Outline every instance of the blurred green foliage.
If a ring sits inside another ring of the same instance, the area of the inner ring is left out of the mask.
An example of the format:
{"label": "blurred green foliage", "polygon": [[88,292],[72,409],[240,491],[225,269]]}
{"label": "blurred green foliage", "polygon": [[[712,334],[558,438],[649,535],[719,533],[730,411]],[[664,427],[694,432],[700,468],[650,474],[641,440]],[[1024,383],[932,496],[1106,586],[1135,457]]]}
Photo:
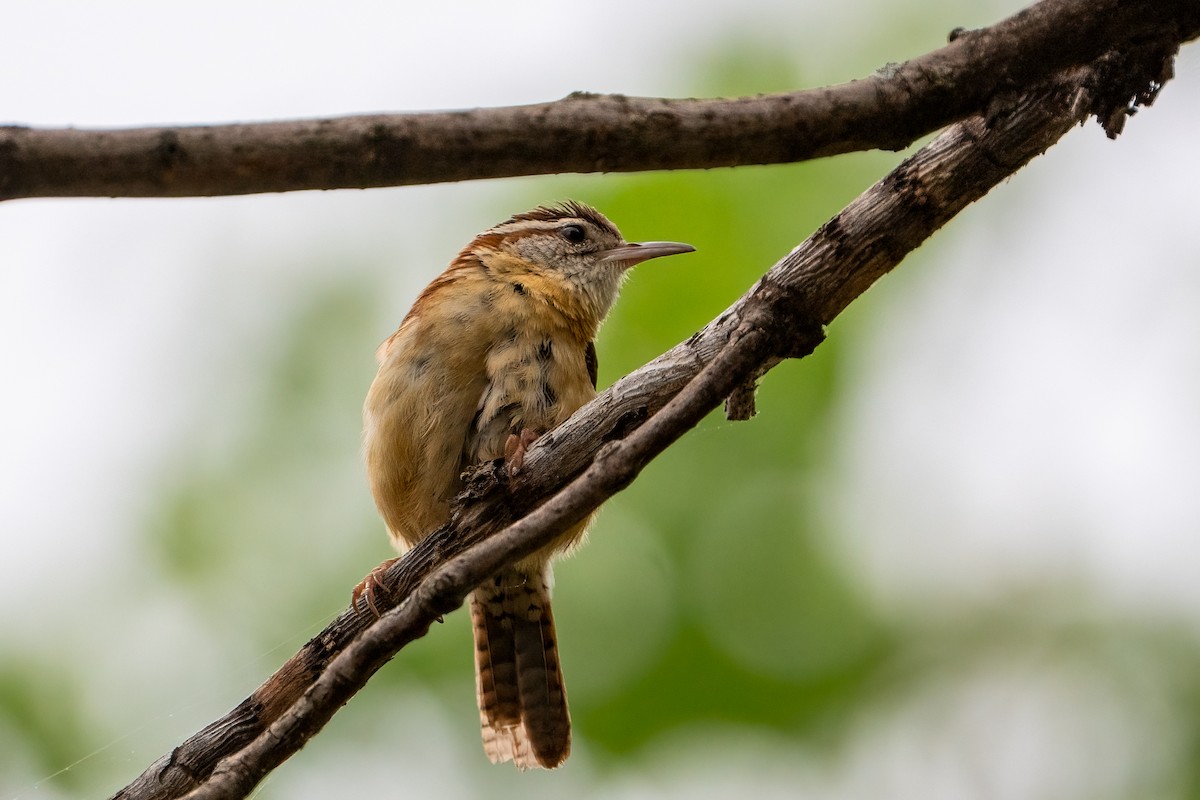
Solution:
{"label": "blurred green foliage", "polygon": [[[0,670],[0,746],[10,759],[20,754],[29,758],[31,771],[52,777],[52,781],[65,789],[82,792],[87,789],[86,776],[62,768],[77,761],[81,754],[88,751],[88,726],[80,709],[81,686],[78,676],[72,675],[69,665],[49,665],[32,658],[16,659],[6,658]],[[16,740],[7,742],[5,733]],[[0,790],[7,788],[0,782]]]}
{"label": "blurred green foliage", "polygon": [[[802,364],[785,364],[762,381],[759,418],[746,423],[727,423],[718,411],[650,466],[635,484],[606,507],[581,555],[558,566],[557,617],[577,733],[601,753],[625,754],[680,726],[708,723],[766,726],[796,735],[830,735],[829,723],[846,718],[893,647],[891,636],[826,553],[812,498],[831,445],[825,431],[839,389],[839,333]],[[297,315],[266,381],[261,407],[228,460],[186,473],[146,541],[177,581],[192,588],[214,622],[286,592],[290,602],[270,604],[274,615],[243,621],[258,630],[258,646],[274,645],[276,631],[304,624],[354,584],[344,573],[313,574],[313,548],[324,553],[327,564],[355,564],[363,574],[383,555],[384,533],[363,486],[356,510],[347,509],[337,469],[361,479],[356,457],[359,405],[372,369],[370,332],[377,318],[397,324],[405,308],[380,308],[369,288],[350,280],[317,294]],[[698,247],[697,254],[650,263],[636,270],[598,341],[602,387],[687,337],[735,300],[774,262],[878,176],[895,157],[866,155],[788,166],[699,172],[546,179],[527,183],[527,195],[496,211],[496,221],[522,208],[569,197],[594,204],[613,219],[629,239],[683,239]],[[400,656],[377,680],[409,689],[418,681],[458,706],[473,686],[469,632],[461,613]],[[779,54],[726,53],[713,67],[715,90],[736,95],[803,84]],[[300,541],[305,557],[279,560]],[[278,564],[272,576],[261,575],[263,563]],[[242,586],[236,598],[221,587]],[[291,607],[294,619],[273,616]]]}
{"label": "blurred green foliage", "polygon": [[[635,484],[607,504],[581,554],[557,566],[556,614],[576,733],[602,767],[614,768],[672,732],[715,725],[767,730],[812,748],[833,747],[849,725],[881,698],[937,678],[949,663],[1033,639],[1099,663],[1116,682],[1150,664],[1173,664],[1164,702],[1186,703],[1200,720],[1200,655],[1171,632],[1099,626],[1085,613],[1067,622],[1042,619],[1038,599],[995,610],[992,618],[935,622],[884,615],[842,569],[826,543],[838,535],[817,513],[824,472],[833,452],[829,422],[843,388],[845,351],[855,335],[853,310],[812,357],[774,369],[762,382],[757,419],[730,424],[717,411],[649,466]],[[208,620],[254,652],[277,646],[281,633],[304,629],[342,608],[355,581],[390,554],[358,465],[359,407],[372,374],[379,331],[398,322],[406,309],[384,304],[361,270],[346,270],[307,300],[283,335],[242,438],[218,457],[183,470],[144,536],[164,575]],[[569,197],[595,204],[631,239],[680,239],[696,245],[698,252],[637,268],[599,339],[601,387],[686,338],[735,300],[772,264],[894,164],[896,155],[862,154],[798,165],[664,174],[575,177],[521,181],[495,217]],[[391,703],[415,687],[451,710],[468,742],[475,737],[470,633],[460,612],[401,653],[369,687],[370,702]],[[0,715],[38,752],[37,763],[48,772],[72,760],[84,735],[69,693],[50,691],[38,669],[16,664],[0,675]],[[744,94],[805,85],[786,56],[744,46],[714,59],[696,94]],[[1173,747],[1195,754],[1200,731],[1173,731]],[[1200,797],[1199,767],[1181,779],[1180,795]],[[1096,652],[1140,653],[1136,667]],[[67,772],[58,788],[78,790],[78,776]]]}

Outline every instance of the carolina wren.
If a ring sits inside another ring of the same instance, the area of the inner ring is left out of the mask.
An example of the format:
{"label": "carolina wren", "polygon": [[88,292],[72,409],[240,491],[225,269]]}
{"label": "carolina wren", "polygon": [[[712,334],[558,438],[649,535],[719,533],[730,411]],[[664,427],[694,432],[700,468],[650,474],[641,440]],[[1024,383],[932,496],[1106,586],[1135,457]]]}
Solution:
{"label": "carolina wren", "polygon": [[[448,520],[451,500],[461,488],[460,474],[475,463],[504,458],[510,472],[519,469],[527,446],[540,434],[556,426],[596,395],[597,359],[593,340],[630,267],[650,258],[693,251],[693,246],[671,242],[628,243],[609,220],[587,205],[571,202],[518,214],[476,236],[420,295],[395,333],[378,348],[379,370],[364,405],[366,467],[373,495],[395,546],[402,553]],[[550,606],[551,560],[575,546],[585,534],[587,520],[563,532],[555,542],[495,576],[469,596],[476,651],[476,683],[485,752],[493,762],[514,761],[518,767],[557,767],[569,755],[570,725]],[[355,601],[374,587],[373,572],[355,591]]]}

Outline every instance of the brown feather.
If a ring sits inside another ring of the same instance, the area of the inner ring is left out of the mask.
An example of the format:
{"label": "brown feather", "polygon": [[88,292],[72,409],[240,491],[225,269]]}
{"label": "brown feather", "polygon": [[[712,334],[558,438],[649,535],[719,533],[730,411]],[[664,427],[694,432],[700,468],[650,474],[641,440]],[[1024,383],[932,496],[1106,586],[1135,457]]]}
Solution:
{"label": "brown feather", "polygon": [[588,375],[593,389],[597,388],[598,384],[598,357],[594,341],[589,341],[586,346],[585,353],[585,363]]}
{"label": "brown feather", "polygon": [[530,211],[512,215],[503,225],[524,221],[538,221],[551,222],[567,219],[584,219],[620,238],[620,233],[610,220],[597,210],[585,204],[573,200],[569,200],[557,205],[540,206]]}
{"label": "brown feather", "polygon": [[570,725],[563,678],[559,664],[547,582],[544,573],[528,573],[509,569],[471,595],[471,608],[476,645],[476,678],[485,753],[494,762],[513,761],[519,768],[556,767],[566,759],[570,748]]}
{"label": "brown feather", "polygon": [[493,763],[524,760],[529,749],[521,724],[520,700],[517,677],[517,666],[511,620],[504,610],[504,594],[482,586],[470,595],[470,604],[476,651],[476,681],[485,753]]}
{"label": "brown feather", "polygon": [[[399,551],[405,551],[447,521],[464,467],[504,457],[516,468],[524,447],[535,437],[556,427],[595,396],[597,365],[593,338],[617,295],[626,266],[605,256],[627,242],[601,213],[580,203],[569,202],[518,214],[478,235],[420,294],[398,329],[378,350],[379,370],[364,405],[364,454],[373,496]],[[588,525],[586,520],[562,532],[559,538],[472,593],[470,603],[475,640],[477,687],[485,751],[493,761],[513,761],[521,768],[559,766],[570,751],[570,726],[549,598],[550,561],[580,543]]]}

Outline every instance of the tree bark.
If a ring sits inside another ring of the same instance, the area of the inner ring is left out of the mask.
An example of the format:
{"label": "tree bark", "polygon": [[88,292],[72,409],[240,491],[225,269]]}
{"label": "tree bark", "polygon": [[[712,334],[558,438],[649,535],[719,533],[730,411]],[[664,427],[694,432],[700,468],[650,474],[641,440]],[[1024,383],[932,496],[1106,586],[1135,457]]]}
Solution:
{"label": "tree bark", "polygon": [[945,47],[847,84],[784,94],[735,99],[678,100],[578,93],[558,101],[531,106],[221,125],[104,130],[0,128],[0,200],[31,197],[179,197],[407,185],[537,174],[691,169],[789,162],[865,149],[901,150],[917,139],[985,108],[993,99],[1043,80],[1066,68],[1091,63],[1105,52],[1135,49],[1150,39],[1191,40],[1200,30],[1200,3],[1195,0],[1045,0],[993,26],[975,31],[955,31]]}

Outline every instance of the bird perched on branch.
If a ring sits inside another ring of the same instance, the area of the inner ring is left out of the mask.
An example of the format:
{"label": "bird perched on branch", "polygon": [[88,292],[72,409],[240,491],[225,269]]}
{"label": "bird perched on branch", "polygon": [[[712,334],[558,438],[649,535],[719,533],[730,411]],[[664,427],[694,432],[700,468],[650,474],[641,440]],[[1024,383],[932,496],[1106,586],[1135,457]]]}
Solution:
{"label": "bird perched on branch", "polygon": [[[365,456],[372,493],[397,549],[404,552],[448,520],[451,500],[461,489],[460,473],[474,464],[504,458],[510,473],[520,469],[528,445],[596,396],[597,363],[594,339],[630,267],[650,258],[693,251],[692,246],[671,242],[627,243],[609,219],[584,204],[569,202],[521,213],[478,235],[419,296],[397,331],[378,350],[380,368],[365,401]],[[588,521],[564,531],[554,543],[492,577],[470,595],[470,606],[475,640],[477,689],[485,751],[493,762],[514,761],[519,768],[559,766],[570,752],[570,725],[550,605],[551,559],[580,542]],[[369,606],[377,569],[355,591],[355,603],[365,593]]]}

